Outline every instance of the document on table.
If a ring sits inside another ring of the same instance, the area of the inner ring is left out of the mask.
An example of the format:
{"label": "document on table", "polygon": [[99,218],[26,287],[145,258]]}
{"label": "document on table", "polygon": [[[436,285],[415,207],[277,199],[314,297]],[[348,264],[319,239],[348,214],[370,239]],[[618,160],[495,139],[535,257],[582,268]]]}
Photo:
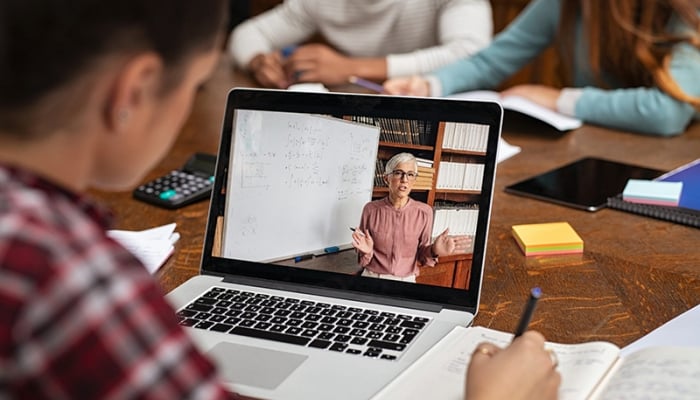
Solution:
{"label": "document on table", "polygon": [[172,223],[165,225],[141,231],[113,230],[108,230],[107,235],[118,242],[128,250],[143,263],[149,273],[153,274],[162,266],[174,250],[174,245],[180,237],[179,233],[175,232],[176,223]]}

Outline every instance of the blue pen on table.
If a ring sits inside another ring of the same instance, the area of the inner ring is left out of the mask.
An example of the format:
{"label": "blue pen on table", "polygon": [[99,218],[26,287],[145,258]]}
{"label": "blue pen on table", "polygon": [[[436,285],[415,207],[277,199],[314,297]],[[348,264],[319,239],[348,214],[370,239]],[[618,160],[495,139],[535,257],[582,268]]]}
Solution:
{"label": "blue pen on table", "polygon": [[294,261],[297,262],[303,261],[306,260],[311,259],[315,256],[312,254],[304,254],[306,255],[301,255],[294,257]]}
{"label": "blue pen on table", "polygon": [[354,76],[350,76],[348,79],[350,83],[360,86],[378,93],[384,93],[385,91],[383,86],[374,82],[367,80]]}
{"label": "blue pen on table", "polygon": [[541,296],[542,293],[540,287],[536,287],[531,290],[529,299],[525,307],[522,315],[514,334],[514,339],[522,335],[526,330],[528,326],[534,312],[537,302]]}

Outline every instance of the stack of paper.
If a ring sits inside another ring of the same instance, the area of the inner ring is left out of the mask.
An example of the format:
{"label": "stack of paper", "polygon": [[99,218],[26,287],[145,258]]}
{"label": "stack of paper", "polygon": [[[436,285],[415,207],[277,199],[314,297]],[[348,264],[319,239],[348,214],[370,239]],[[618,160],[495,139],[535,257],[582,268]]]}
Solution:
{"label": "stack of paper", "polygon": [[633,179],[629,179],[625,187],[623,193],[623,200],[629,202],[667,206],[678,206],[683,186],[683,182],[674,182],[656,181]]}
{"label": "stack of paper", "polygon": [[579,253],[583,253],[583,241],[581,238],[567,222],[515,225],[512,228],[512,233],[521,250],[528,256],[566,254]]}
{"label": "stack of paper", "polygon": [[174,245],[180,237],[179,233],[174,231],[176,224],[173,223],[141,231],[108,230],[107,235],[118,242],[128,250],[143,263],[146,268],[151,274],[157,271],[174,251]]}

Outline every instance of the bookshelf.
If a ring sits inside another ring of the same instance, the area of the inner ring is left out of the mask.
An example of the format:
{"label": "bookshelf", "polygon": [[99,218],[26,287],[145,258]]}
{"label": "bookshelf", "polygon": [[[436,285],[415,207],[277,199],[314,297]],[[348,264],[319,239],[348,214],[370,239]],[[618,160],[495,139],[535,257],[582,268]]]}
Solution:
{"label": "bookshelf", "polygon": [[[428,121],[406,120],[352,116],[346,118],[359,123],[369,124],[380,127],[380,140],[378,146],[373,199],[378,199],[388,195],[388,189],[382,178],[385,164],[392,156],[400,152],[408,152],[414,154],[419,162],[419,175],[410,194],[412,198],[426,203],[435,209],[435,219],[433,229],[434,237],[449,226],[451,233],[474,235],[478,213],[478,201],[480,197],[488,133],[488,127],[474,124],[459,123],[448,123],[441,121]],[[419,283],[468,289],[472,256],[471,251],[464,254],[457,254],[440,258],[438,264],[432,268],[421,268],[421,275],[416,279]]]}

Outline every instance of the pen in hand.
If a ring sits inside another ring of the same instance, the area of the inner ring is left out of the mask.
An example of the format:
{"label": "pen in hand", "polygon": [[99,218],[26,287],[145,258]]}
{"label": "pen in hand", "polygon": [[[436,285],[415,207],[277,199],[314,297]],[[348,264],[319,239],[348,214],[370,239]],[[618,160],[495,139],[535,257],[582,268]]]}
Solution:
{"label": "pen in hand", "polygon": [[538,287],[536,287],[531,290],[529,298],[522,315],[517,327],[516,328],[513,339],[514,339],[520,336],[526,331],[535,309],[537,302],[541,295],[541,289]]}
{"label": "pen in hand", "polygon": [[350,76],[348,80],[351,83],[362,87],[378,93],[385,93],[384,87],[381,85],[371,81],[354,76]]}
{"label": "pen in hand", "polygon": [[359,235],[364,237],[365,236],[363,232],[358,230],[355,228],[354,227],[350,227],[350,230],[354,232],[357,232]]}

